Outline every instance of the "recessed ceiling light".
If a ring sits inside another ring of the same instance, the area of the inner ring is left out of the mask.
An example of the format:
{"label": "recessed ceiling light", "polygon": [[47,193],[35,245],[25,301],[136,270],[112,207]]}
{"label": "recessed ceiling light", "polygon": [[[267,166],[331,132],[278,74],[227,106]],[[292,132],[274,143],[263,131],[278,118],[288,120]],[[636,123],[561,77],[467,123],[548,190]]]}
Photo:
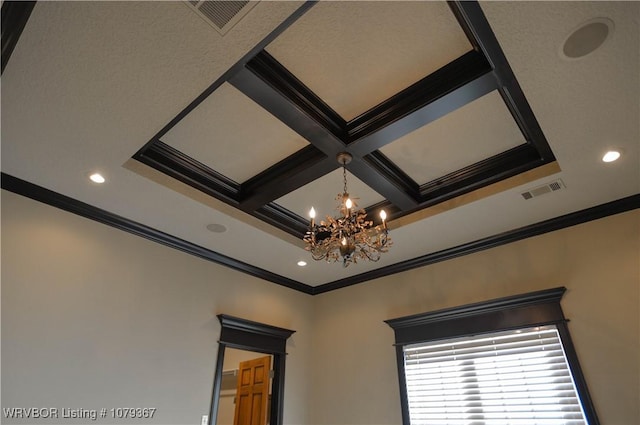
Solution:
{"label": "recessed ceiling light", "polygon": [[104,177],[99,173],[94,173],[89,176],[89,179],[95,183],[96,183],[100,184],[105,182],[106,181]]}
{"label": "recessed ceiling light", "polygon": [[605,162],[610,163],[608,162],[613,162],[620,158],[621,155],[619,151],[614,150],[610,150],[612,151],[608,151],[602,158],[602,161]]}
{"label": "recessed ceiling light", "polygon": [[227,227],[221,224],[213,223],[206,226],[207,230],[208,230],[214,233],[223,233],[227,231]]}
{"label": "recessed ceiling light", "polygon": [[610,36],[614,28],[614,22],[607,18],[596,18],[584,22],[570,33],[561,46],[560,55],[566,59],[575,60],[586,56],[593,52],[603,45]]}
{"label": "recessed ceiling light", "polygon": [[303,267],[307,265],[307,262],[302,260],[301,260],[297,262],[297,265],[301,267]]}

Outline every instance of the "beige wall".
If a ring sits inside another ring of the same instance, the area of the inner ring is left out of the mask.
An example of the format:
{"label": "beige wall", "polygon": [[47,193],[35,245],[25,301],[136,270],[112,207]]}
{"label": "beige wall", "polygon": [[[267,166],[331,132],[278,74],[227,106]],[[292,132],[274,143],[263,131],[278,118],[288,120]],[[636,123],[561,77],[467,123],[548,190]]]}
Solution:
{"label": "beige wall", "polygon": [[636,211],[618,215],[393,276],[365,283],[315,297],[316,313],[313,330],[314,336],[311,415],[313,424],[401,424],[393,330],[382,322],[387,319],[560,286],[568,287],[562,303],[579,359],[602,424],[617,425],[640,424],[639,402],[640,320],[639,312],[640,258],[640,213]]}
{"label": "beige wall", "polygon": [[[263,281],[178,251],[2,190],[2,407],[58,407],[94,409],[124,407],[154,407],[158,409],[152,422],[102,419],[94,423],[200,424],[202,415],[208,413],[220,330],[216,314],[223,313],[295,330],[288,344],[284,415],[285,423],[307,424],[308,387],[305,375],[310,357],[312,309],[313,297]],[[21,423],[51,423],[41,420]],[[4,418],[1,423],[12,423]]]}
{"label": "beige wall", "polygon": [[158,407],[155,424],[197,424],[208,409],[219,330],[215,314],[222,312],[296,330],[288,346],[284,422],[291,425],[401,424],[393,332],[382,320],[557,286],[568,287],[562,304],[602,425],[630,425],[639,423],[640,301],[640,211],[626,213],[314,297],[274,285],[16,195],[2,191],[2,406],[90,408],[136,406]]}

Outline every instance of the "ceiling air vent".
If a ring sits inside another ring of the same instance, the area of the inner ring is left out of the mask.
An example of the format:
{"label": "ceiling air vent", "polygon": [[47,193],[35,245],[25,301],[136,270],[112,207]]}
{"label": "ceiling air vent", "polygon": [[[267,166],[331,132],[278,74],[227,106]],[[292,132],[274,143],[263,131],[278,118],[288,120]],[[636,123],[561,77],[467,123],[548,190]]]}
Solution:
{"label": "ceiling air vent", "polygon": [[539,196],[566,188],[566,186],[562,180],[558,178],[558,180],[553,181],[544,185],[534,188],[525,192],[521,193],[522,197],[526,200]]}
{"label": "ceiling air vent", "polygon": [[211,25],[223,36],[248,13],[259,1],[241,1],[219,0],[186,0],[186,4],[207,22]]}

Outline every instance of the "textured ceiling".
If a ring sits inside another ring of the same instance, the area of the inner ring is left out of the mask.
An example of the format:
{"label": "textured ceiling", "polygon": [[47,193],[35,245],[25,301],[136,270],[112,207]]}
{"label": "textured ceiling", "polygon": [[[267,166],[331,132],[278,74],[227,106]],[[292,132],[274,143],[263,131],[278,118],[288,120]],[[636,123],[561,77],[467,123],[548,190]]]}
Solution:
{"label": "textured ceiling", "polygon": [[[481,2],[481,7],[557,161],[396,218],[390,223],[394,245],[379,263],[354,265],[344,269],[340,265],[311,262],[298,237],[131,158],[165,128],[161,141],[240,184],[311,143],[228,82],[222,82],[193,108],[188,106],[260,45],[345,120],[355,117],[473,48],[447,5],[439,2],[320,2],[309,9],[280,33],[278,27],[304,4],[297,2],[261,2],[223,37],[182,2],[59,2],[38,2],[2,75],[2,172],[165,233],[208,250],[307,285],[318,286],[640,193],[640,33],[640,2]],[[497,92],[493,91],[466,105],[381,147],[380,151],[419,185],[527,142]],[[335,195],[342,189],[341,172],[334,167],[317,171],[318,178],[272,200],[301,217],[312,206],[327,215],[333,211]],[[597,51],[576,61],[560,56],[562,43],[581,23],[594,18],[609,18],[614,24],[613,34]],[[386,198],[350,171],[349,189],[366,207]],[[519,193],[560,177],[567,188],[526,202]],[[617,163],[603,164],[599,158],[613,146],[624,153]],[[95,169],[105,174],[108,182],[100,187],[85,179]],[[227,233],[211,233],[205,227],[212,223],[225,225]],[[311,263],[303,269],[295,265],[301,258]]]}
{"label": "textured ceiling", "polygon": [[403,2],[402,8],[392,2],[368,2],[364,5],[358,2],[322,2],[313,8],[268,46],[266,50],[324,100],[346,120],[351,119],[445,65],[470,50],[471,46],[445,2],[419,2]]}
{"label": "textured ceiling", "polygon": [[162,141],[188,155],[237,182],[245,181],[284,158],[305,147],[308,143],[300,136],[229,84],[225,83],[160,139]]}
{"label": "textured ceiling", "polygon": [[419,128],[394,142],[379,149],[418,183],[426,183],[452,171],[460,169],[514,147],[526,143],[523,136],[498,93],[494,91],[464,106],[426,126]]}

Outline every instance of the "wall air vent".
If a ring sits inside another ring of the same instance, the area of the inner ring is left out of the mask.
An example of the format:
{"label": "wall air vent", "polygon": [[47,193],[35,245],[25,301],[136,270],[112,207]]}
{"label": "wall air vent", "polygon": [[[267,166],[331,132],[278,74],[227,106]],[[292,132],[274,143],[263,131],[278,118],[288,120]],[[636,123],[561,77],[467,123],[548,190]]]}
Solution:
{"label": "wall air vent", "polygon": [[556,180],[541,186],[534,188],[522,193],[521,194],[524,199],[527,200],[549,193],[560,190],[567,187],[561,179]]}
{"label": "wall air vent", "polygon": [[242,1],[220,0],[186,0],[185,3],[187,5],[222,35],[224,35],[244,17],[259,1]]}

